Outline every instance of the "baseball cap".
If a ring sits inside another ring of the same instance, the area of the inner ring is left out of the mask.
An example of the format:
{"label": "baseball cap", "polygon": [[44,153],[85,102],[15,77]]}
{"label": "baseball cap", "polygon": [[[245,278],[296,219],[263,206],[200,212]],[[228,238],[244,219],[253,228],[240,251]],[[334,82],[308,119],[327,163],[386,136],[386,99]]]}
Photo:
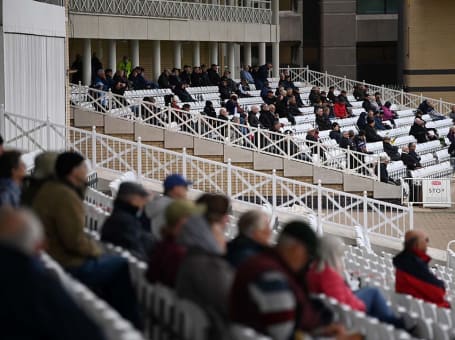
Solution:
{"label": "baseball cap", "polygon": [[185,200],[181,200],[175,200],[166,208],[165,213],[165,217],[167,225],[171,226],[178,222],[179,219],[190,216],[195,215],[201,214],[205,212],[205,207],[202,205],[196,205],[193,201]]}
{"label": "baseball cap", "polygon": [[149,195],[149,194],[141,184],[134,182],[122,182],[119,187],[117,195],[117,197],[123,197],[131,195],[138,195],[144,197],[150,196]]}
{"label": "baseball cap", "polygon": [[292,221],[286,224],[282,230],[282,234],[290,236],[305,245],[308,250],[308,252],[311,256],[315,256],[317,253],[319,242],[317,235],[311,227],[306,221],[296,220],[297,221]]}
{"label": "baseball cap", "polygon": [[172,174],[168,176],[167,176],[163,184],[165,193],[167,191],[168,191],[177,186],[183,186],[187,187],[193,183],[191,181],[187,181],[182,175],[178,174]]}

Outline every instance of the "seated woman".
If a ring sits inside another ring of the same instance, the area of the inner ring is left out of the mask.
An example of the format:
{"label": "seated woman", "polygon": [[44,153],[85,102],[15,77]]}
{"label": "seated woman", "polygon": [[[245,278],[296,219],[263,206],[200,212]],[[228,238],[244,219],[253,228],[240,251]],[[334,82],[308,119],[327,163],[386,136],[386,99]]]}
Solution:
{"label": "seated woman", "polygon": [[362,311],[368,315],[376,318],[383,322],[391,324],[399,328],[404,328],[404,323],[402,319],[397,317],[387,305],[387,302],[378,289],[374,287],[365,287],[355,292],[352,291],[345,281],[343,276],[345,271],[343,258],[344,254],[344,246],[342,242],[339,238],[327,236],[323,236],[320,241],[318,256],[316,260],[312,263],[306,277],[306,280],[309,291],[316,294],[322,293],[337,300],[341,303],[345,304],[355,310]]}

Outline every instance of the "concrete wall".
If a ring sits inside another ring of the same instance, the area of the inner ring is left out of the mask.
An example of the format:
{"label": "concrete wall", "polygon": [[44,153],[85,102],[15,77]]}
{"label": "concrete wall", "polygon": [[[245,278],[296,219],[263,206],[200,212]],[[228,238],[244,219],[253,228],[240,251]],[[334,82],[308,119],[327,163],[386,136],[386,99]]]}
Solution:
{"label": "concrete wall", "polygon": [[420,0],[404,1],[403,14],[403,38],[404,82],[411,92],[422,93],[427,96],[455,102],[455,45],[453,41],[453,34],[455,27],[453,16],[455,12],[455,2],[451,0],[436,0],[430,1]]}
{"label": "concrete wall", "polygon": [[346,75],[349,78],[356,79],[356,0],[320,0],[321,12],[321,56],[322,62],[321,66],[322,70],[335,75],[342,76]]}
{"label": "concrete wall", "polygon": [[389,42],[398,40],[398,14],[386,14],[384,15],[356,15],[357,29],[357,42],[364,42],[387,41]]}
{"label": "concrete wall", "polygon": [[201,21],[166,19],[147,18],[74,14],[69,15],[71,28],[70,33],[70,38],[116,39],[162,40],[199,41],[252,42],[273,42],[279,39],[279,31],[278,26],[272,25],[240,23],[220,22]]}

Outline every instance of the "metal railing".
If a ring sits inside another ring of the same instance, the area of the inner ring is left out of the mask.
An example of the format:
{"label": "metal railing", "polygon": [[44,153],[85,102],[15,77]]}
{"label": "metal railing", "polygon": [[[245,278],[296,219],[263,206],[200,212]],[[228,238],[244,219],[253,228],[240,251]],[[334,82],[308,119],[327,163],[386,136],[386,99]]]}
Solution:
{"label": "metal railing", "polygon": [[263,24],[271,24],[272,20],[271,4],[271,0],[246,0],[239,2],[235,2],[237,5],[228,5],[225,1],[221,1],[215,4],[211,1],[206,0],[196,1],[143,0],[69,0],[69,12],[100,15],[131,16],[159,18],[170,18],[190,20],[234,22],[239,22]]}
{"label": "metal railing", "polygon": [[382,98],[402,107],[413,108],[417,108],[422,101],[426,99],[431,100],[434,104],[435,110],[446,115],[451,111],[451,107],[455,104],[443,101],[441,98],[440,100],[424,97],[422,94],[418,95],[406,92],[403,89],[397,90],[383,86],[375,85],[349,79],[345,77],[340,77],[331,75],[326,72],[324,73],[311,70],[307,67],[305,68],[281,68],[279,72],[288,72],[291,76],[291,81],[297,81],[304,82],[309,85],[321,87],[327,90],[329,86],[334,86],[338,89],[345,89],[349,95],[355,85],[367,85],[370,93],[380,92]]}
{"label": "metal railing", "polygon": [[135,142],[97,133],[95,128],[91,131],[68,127],[15,114],[4,113],[3,122],[7,134],[5,140],[6,145],[24,150],[48,150],[47,138],[66,136],[65,142],[59,145],[58,150],[69,149],[78,151],[91,161],[94,170],[107,169],[121,173],[134,170],[139,179],[144,178],[159,182],[163,181],[168,174],[179,173],[192,180],[194,189],[206,192],[224,192],[233,199],[246,203],[270,205],[275,212],[297,212],[301,215],[310,212],[317,214],[317,227],[327,226],[349,228],[353,229],[357,226],[362,226],[368,234],[374,234],[394,239],[401,239],[405,232],[413,228],[413,207],[404,207],[368,198],[366,194],[359,196],[327,188],[277,176],[275,172],[268,174],[233,166],[230,161],[226,164],[188,155],[184,150],[180,153],[142,144],[140,138]]}
{"label": "metal railing", "polygon": [[371,155],[318,142],[309,141],[304,138],[288,134],[273,132],[269,130],[236,123],[230,120],[223,120],[203,115],[198,112],[188,112],[157,104],[153,104],[138,98],[133,99],[116,95],[111,92],[105,92],[78,85],[73,85],[72,106],[84,110],[93,110],[103,114],[133,121],[142,124],[170,130],[208,140],[217,141],[232,146],[281,157],[291,160],[314,165],[380,181],[379,177],[375,174],[374,169],[379,163],[379,155]]}

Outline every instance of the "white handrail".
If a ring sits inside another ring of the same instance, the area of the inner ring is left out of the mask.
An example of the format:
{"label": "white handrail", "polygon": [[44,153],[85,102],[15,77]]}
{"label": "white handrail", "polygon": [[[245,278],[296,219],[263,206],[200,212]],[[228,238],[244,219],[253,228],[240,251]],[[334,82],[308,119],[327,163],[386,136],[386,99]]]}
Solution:
{"label": "white handrail", "polygon": [[[366,157],[366,154],[348,149],[344,149],[337,146],[327,146],[320,142],[312,142],[293,135],[278,133],[263,129],[210,117],[206,115],[192,113],[137,99],[128,98],[116,95],[111,92],[106,92],[88,88],[80,85],[72,85],[73,97],[72,106],[84,110],[94,110],[102,114],[133,121],[142,124],[170,130],[209,140],[213,140],[233,146],[281,157],[309,164],[313,164],[314,155],[317,159],[317,165],[323,167],[363,177],[379,180],[374,171],[374,166],[377,161],[374,157]],[[288,128],[293,131],[292,127]]]}
{"label": "white handrail", "polygon": [[[288,212],[297,211],[305,212],[311,210],[317,214],[318,228],[325,226],[351,228],[360,225],[370,234],[375,234],[400,240],[405,232],[413,228],[413,214],[412,207],[404,207],[368,198],[366,195],[360,196],[289,179],[270,174],[259,172],[205,159],[182,153],[167,150],[89,131],[55,124],[15,114],[5,113],[5,123],[7,134],[5,138],[6,144],[23,150],[75,149],[91,160],[95,166],[94,170],[107,169],[123,173],[129,171],[138,172],[138,154],[142,159],[141,175],[145,179],[160,182],[170,173],[180,173],[193,181],[193,188],[205,192],[219,192],[230,193],[233,200],[258,204],[271,204],[274,211]],[[48,148],[47,139],[55,140],[64,136],[57,149],[52,145]],[[96,149],[92,149],[93,138]]]}

